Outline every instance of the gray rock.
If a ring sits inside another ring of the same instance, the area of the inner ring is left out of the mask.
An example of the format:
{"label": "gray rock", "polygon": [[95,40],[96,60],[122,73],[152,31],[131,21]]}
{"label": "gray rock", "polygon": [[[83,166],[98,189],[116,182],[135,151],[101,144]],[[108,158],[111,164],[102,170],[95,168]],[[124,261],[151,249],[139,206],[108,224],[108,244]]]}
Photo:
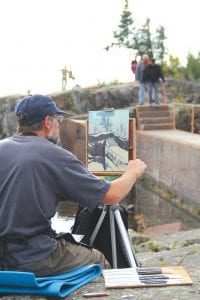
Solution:
{"label": "gray rock", "polygon": [[[199,239],[200,233],[200,229],[190,230],[192,231],[179,232],[175,234],[167,235],[154,239],[153,241],[163,246],[171,248],[168,250],[162,250],[158,252],[154,252],[152,249],[147,252],[141,252],[136,255],[140,263],[141,262],[143,267],[153,267],[176,266],[183,266],[191,277],[193,281],[193,285],[172,286],[158,287],[118,289],[105,289],[103,277],[102,276],[90,283],[77,290],[64,299],[77,300],[82,299],[83,293],[90,292],[106,291],[110,292],[110,296],[103,298],[97,298],[100,299],[116,300],[123,299],[130,299],[145,300],[150,299],[167,300],[171,299],[178,300],[186,300],[190,299],[195,300],[200,299],[200,244]],[[43,300],[47,297],[31,296],[20,296],[2,296],[1,300]],[[149,243],[149,238],[141,235],[140,240],[143,244],[146,238],[146,243]],[[130,234],[138,237],[138,241],[140,235],[133,232]]]}
{"label": "gray rock", "polygon": [[[113,108],[117,109],[122,108],[129,108],[131,117],[134,117],[134,108],[138,101],[138,82],[130,82],[121,84],[98,87],[82,88],[80,86],[76,86],[70,91],[53,93],[51,95],[57,103],[57,105],[68,112],[68,116],[78,116],[81,114],[87,114],[89,110],[102,110],[106,108]],[[189,103],[200,103],[200,85],[190,82],[167,79],[166,91],[169,102],[178,97],[182,97]],[[24,95],[13,95],[0,98],[0,139],[9,136],[15,132],[16,123],[14,113],[14,108],[16,103],[19,98],[24,97]],[[159,91],[161,97],[162,92],[160,84]],[[146,96],[146,100],[148,103],[147,96]]]}

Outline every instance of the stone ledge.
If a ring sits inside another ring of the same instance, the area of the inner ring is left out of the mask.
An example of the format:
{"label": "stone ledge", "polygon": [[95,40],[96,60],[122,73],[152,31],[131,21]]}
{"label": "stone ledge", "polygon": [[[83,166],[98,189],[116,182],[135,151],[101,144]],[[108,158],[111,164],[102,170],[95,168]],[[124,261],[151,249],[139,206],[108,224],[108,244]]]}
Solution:
{"label": "stone ledge", "polygon": [[[143,267],[153,267],[174,266],[178,265],[183,266],[192,278],[194,284],[190,286],[185,285],[181,286],[176,286],[145,288],[114,289],[105,289],[103,277],[99,277],[94,281],[77,290],[67,297],[61,299],[76,300],[84,299],[82,295],[87,292],[109,291],[111,295],[105,298],[107,300],[114,300],[125,299],[125,295],[131,299],[143,300],[152,299],[159,299],[166,300],[171,299],[178,300],[199,299],[200,289],[200,244],[198,238],[200,235],[200,229],[197,229],[186,232],[180,232],[175,234],[164,236],[155,240],[155,241],[164,245],[176,243],[176,241],[180,241],[179,247],[166,251],[154,252],[150,251],[141,253],[137,255],[139,261],[142,262]],[[50,298],[37,296],[21,295],[14,295],[12,296],[2,296],[0,300],[43,300],[47,299],[52,300],[57,298],[48,297]],[[194,244],[186,245],[187,240],[194,241]]]}

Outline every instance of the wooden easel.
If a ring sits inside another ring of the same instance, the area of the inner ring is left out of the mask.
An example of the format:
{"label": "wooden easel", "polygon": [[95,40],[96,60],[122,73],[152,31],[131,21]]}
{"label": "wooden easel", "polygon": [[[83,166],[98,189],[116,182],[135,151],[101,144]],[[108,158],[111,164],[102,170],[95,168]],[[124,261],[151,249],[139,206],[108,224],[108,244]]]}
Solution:
{"label": "wooden easel", "polygon": [[[120,239],[121,241],[124,254],[130,267],[136,269],[139,265],[136,257],[135,252],[129,239],[129,237],[126,229],[119,209],[119,205],[103,205],[102,212],[90,239],[90,245],[92,246],[94,242],[100,228],[103,222],[107,212],[109,213],[110,225],[110,230],[112,253],[112,262],[113,268],[118,268],[117,257],[116,234],[116,224],[120,235]],[[129,143],[128,148],[129,156],[129,160],[136,159],[136,123],[134,117],[129,120]],[[103,171],[105,172],[94,172],[92,173],[98,176],[119,176],[124,173],[120,171],[115,171],[109,172]],[[88,165],[88,122],[87,120],[86,129],[86,139],[87,137],[86,143],[87,147],[86,152],[86,162]]]}

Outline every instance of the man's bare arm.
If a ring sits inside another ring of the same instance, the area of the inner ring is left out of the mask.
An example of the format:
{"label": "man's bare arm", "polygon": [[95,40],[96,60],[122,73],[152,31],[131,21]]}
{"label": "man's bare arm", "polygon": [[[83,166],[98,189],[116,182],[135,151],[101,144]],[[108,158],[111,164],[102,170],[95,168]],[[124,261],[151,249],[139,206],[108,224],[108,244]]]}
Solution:
{"label": "man's bare arm", "polygon": [[127,169],[124,174],[120,177],[112,181],[111,184],[110,188],[106,194],[102,201],[102,203],[109,205],[114,205],[121,201],[121,200],[125,198],[132,188],[136,181],[138,177],[140,177],[144,172],[147,166],[146,164],[139,159],[135,159],[137,160],[130,160],[128,164]]}

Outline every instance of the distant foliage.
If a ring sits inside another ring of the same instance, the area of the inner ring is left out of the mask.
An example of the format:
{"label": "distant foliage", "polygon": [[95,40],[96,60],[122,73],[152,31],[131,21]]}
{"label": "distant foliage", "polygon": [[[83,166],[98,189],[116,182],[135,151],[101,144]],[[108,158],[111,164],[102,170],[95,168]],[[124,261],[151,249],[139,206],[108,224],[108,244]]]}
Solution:
{"label": "distant foliage", "polygon": [[191,107],[183,106],[179,105],[176,110],[176,129],[182,130],[190,132],[191,130]]}
{"label": "distant foliage", "polygon": [[114,31],[113,34],[114,37],[117,41],[116,46],[117,44],[120,48],[122,46],[128,48],[133,48],[133,44],[134,46],[131,34],[136,30],[132,26],[134,22],[132,18],[132,14],[131,13],[127,8],[127,5],[121,15],[121,24],[120,22],[118,31]]}
{"label": "distant foliage", "polygon": [[184,96],[180,94],[178,94],[177,97],[172,99],[172,103],[175,104],[186,104],[186,101]]}
{"label": "distant foliage", "polygon": [[121,15],[121,20],[117,30],[113,32],[114,41],[109,45],[105,47],[105,51],[109,51],[111,47],[115,46],[122,47],[133,50],[135,54],[135,57],[140,56],[145,53],[149,55],[150,58],[154,57],[156,59],[162,62],[165,54],[165,49],[164,42],[166,38],[165,33],[165,27],[161,26],[157,28],[155,33],[151,33],[151,22],[148,17],[146,21],[140,28],[136,28],[132,12],[130,12],[128,6],[128,2],[126,1],[124,9]]}
{"label": "distant foliage", "polygon": [[103,87],[115,85],[119,85],[123,82],[118,81],[117,79],[113,79],[113,80],[109,82],[106,82],[102,81],[104,82],[98,81],[97,87],[98,86],[99,87]]}
{"label": "distant foliage", "polygon": [[193,80],[198,81],[200,78],[200,51],[196,57],[193,54],[189,53],[187,57],[187,62],[186,67],[181,66],[179,58],[169,55],[169,61],[164,60],[166,54],[165,41],[167,38],[165,34],[165,29],[163,26],[159,26],[153,34],[151,27],[151,21],[148,17],[145,23],[139,28],[136,27],[132,12],[128,9],[128,1],[126,0],[124,8],[121,15],[121,19],[119,24],[117,30],[113,32],[113,36],[114,40],[111,44],[105,47],[105,50],[108,51],[114,46],[127,48],[128,49],[132,49],[136,60],[138,56],[141,57],[145,53],[149,55],[150,58],[154,58],[161,63],[162,67],[165,77],[169,76],[176,80],[180,79]]}
{"label": "distant foliage", "polygon": [[153,45],[152,38],[150,30],[150,19],[147,19],[145,24],[143,24],[141,28],[139,28],[135,34],[135,42],[136,40],[135,47],[136,45],[135,50],[137,51],[137,55],[141,56],[145,53],[149,55],[150,58],[154,57],[153,49]]}
{"label": "distant foliage", "polygon": [[174,79],[180,79],[181,77],[181,65],[178,57],[173,57],[171,54],[169,57],[169,62],[164,61],[162,65],[163,73],[164,71],[165,76],[170,76]]}
{"label": "distant foliage", "polygon": [[165,44],[164,43],[167,37],[166,38],[165,32],[165,28],[163,26],[159,26],[156,30],[155,35],[153,42],[153,48],[154,56],[155,58],[159,58],[162,63],[166,52]]}
{"label": "distant foliage", "polygon": [[189,53],[187,57],[187,63],[185,73],[185,78],[188,79],[199,80],[200,78],[200,51],[197,56],[196,58],[193,54]]}
{"label": "distant foliage", "polygon": [[187,57],[187,62],[186,67],[181,66],[180,61],[178,57],[173,57],[171,54],[169,57],[169,62],[164,61],[162,65],[163,71],[165,75],[166,76],[170,76],[174,79],[182,79],[199,81],[200,77],[200,53],[195,57],[193,54],[189,53]]}

